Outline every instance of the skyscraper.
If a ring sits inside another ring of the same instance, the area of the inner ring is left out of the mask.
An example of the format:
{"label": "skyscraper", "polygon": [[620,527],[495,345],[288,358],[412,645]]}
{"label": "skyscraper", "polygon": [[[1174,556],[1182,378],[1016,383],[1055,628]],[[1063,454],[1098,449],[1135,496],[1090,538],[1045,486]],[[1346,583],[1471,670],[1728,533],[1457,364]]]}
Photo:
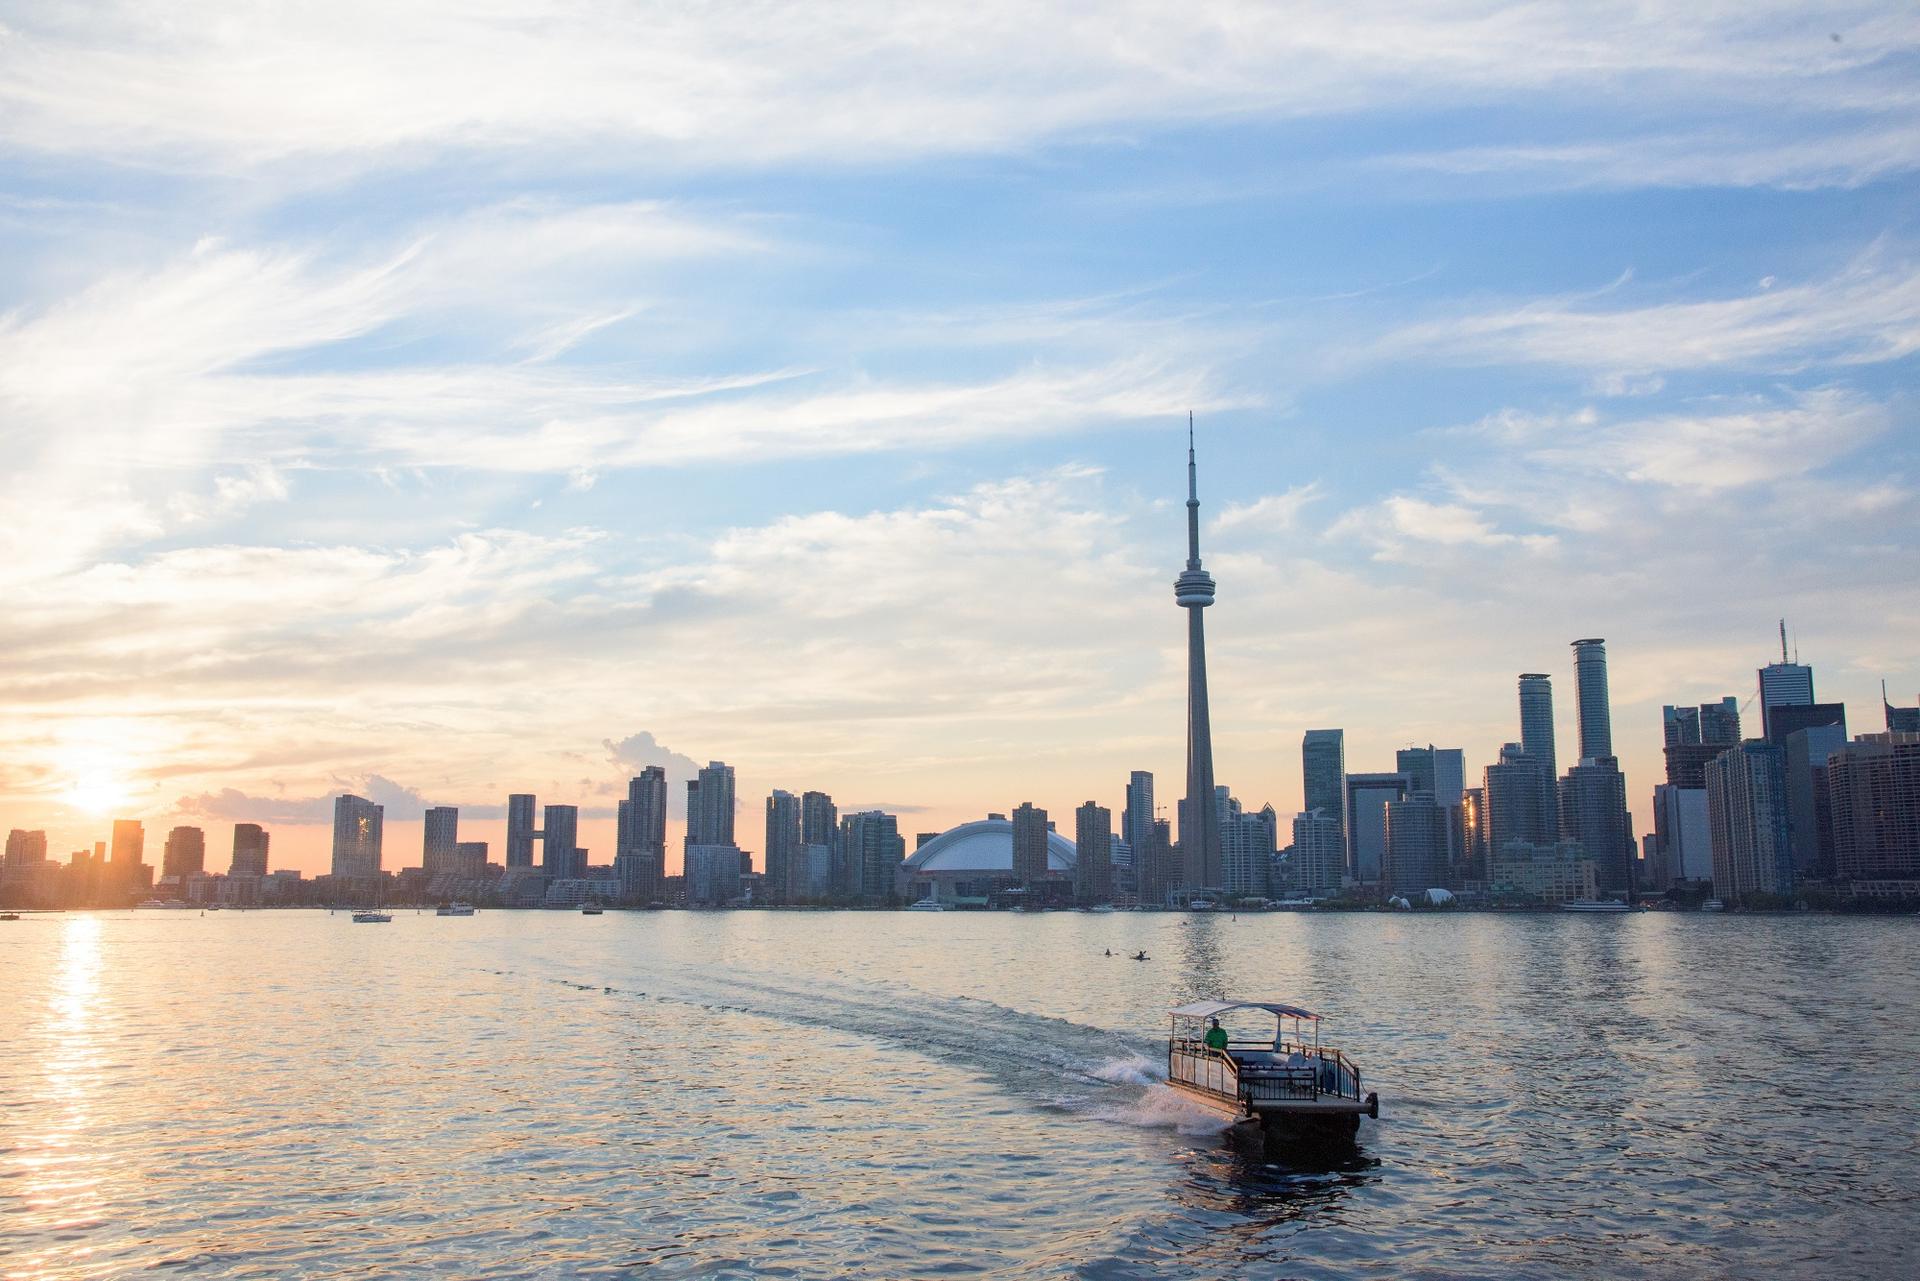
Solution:
{"label": "skyscraper", "polygon": [[1619,894],[1632,890],[1632,866],[1637,852],[1625,803],[1624,779],[1611,756],[1599,758],[1584,758],[1565,773],[1558,786],[1558,829],[1562,841],[1577,841],[1594,864],[1597,887],[1602,893]]}
{"label": "skyscraper", "polygon": [[1077,854],[1074,877],[1076,899],[1082,903],[1095,904],[1109,901],[1113,894],[1111,862],[1112,832],[1111,811],[1088,800],[1076,810],[1076,840]]}
{"label": "skyscraper", "polygon": [[164,876],[181,878],[205,871],[205,840],[203,828],[178,826],[171,829],[164,847],[162,872]]}
{"label": "skyscraper", "polygon": [[1330,895],[1338,892],[1342,885],[1346,860],[1344,834],[1331,815],[1317,809],[1300,813],[1293,821],[1292,830],[1293,853],[1290,868],[1291,890],[1311,896]]}
{"label": "skyscraper", "polygon": [[47,838],[44,830],[11,829],[6,843],[4,866],[8,868],[22,868],[27,865],[45,862],[47,858]]}
{"label": "skyscraper", "polygon": [[765,807],[764,862],[766,895],[771,902],[788,902],[794,897],[793,879],[796,866],[801,866],[804,881],[804,857],[801,853],[801,800],[790,792],[776,789],[767,799]]}
{"label": "skyscraper", "polygon": [[1504,744],[1495,763],[1484,769],[1485,827],[1489,866],[1502,858],[1510,844],[1540,845],[1550,843],[1557,828],[1557,816],[1550,819],[1540,786],[1541,767],[1526,752],[1521,743]]}
{"label": "skyscraper", "polygon": [[1012,871],[1014,880],[1020,885],[1030,888],[1037,886],[1046,878],[1048,871],[1047,811],[1035,807],[1029,802],[1024,802],[1012,811]]}
{"label": "skyscraper", "polygon": [[1153,774],[1146,771],[1133,771],[1125,788],[1125,807],[1122,817],[1122,836],[1133,853],[1137,873],[1141,854],[1149,837],[1155,814]]}
{"label": "skyscraper", "polygon": [[697,778],[688,782],[687,844],[735,845],[735,773],[733,767],[715,760],[699,771]]}
{"label": "skyscraper", "polygon": [[229,876],[236,877],[246,876],[263,877],[267,874],[269,842],[269,835],[260,825],[252,823],[236,823],[233,832],[232,855]]}
{"label": "skyscraper", "polygon": [[362,879],[378,876],[381,872],[382,838],[384,808],[356,795],[344,794],[335,799],[331,872],[335,878]]}
{"label": "skyscraper", "polygon": [[1580,750],[1580,760],[1598,760],[1613,757],[1605,641],[1599,637],[1572,641],[1575,661]]}
{"label": "skyscraper", "polygon": [[1430,794],[1423,792],[1384,804],[1384,832],[1381,881],[1386,892],[1406,896],[1418,895],[1430,888],[1445,888],[1449,876],[1451,843],[1450,807],[1438,803]]}
{"label": "skyscraper", "polygon": [[884,902],[897,894],[898,873],[905,856],[905,843],[899,833],[897,816],[881,811],[863,811],[850,814],[843,819],[840,838],[852,882],[846,887],[849,894],[869,902]]}
{"label": "skyscraper", "polygon": [[428,877],[455,870],[458,835],[458,807],[443,806],[426,809],[424,817],[422,868]]}
{"label": "skyscraper", "polygon": [[1303,812],[1310,813],[1317,811],[1335,825],[1344,863],[1347,837],[1346,765],[1344,751],[1344,731],[1340,729],[1310,729],[1305,732],[1302,742]]}
{"label": "skyscraper", "polygon": [[533,864],[533,844],[538,832],[536,824],[536,797],[531,794],[510,794],[508,801],[507,827],[505,857],[507,868],[530,868]]}
{"label": "skyscraper", "polygon": [[667,783],[664,769],[659,766],[648,766],[630,780],[628,795],[618,806],[615,870],[622,887],[622,894],[629,902],[648,903],[660,898],[663,893]]}
{"label": "skyscraper", "polygon": [[1920,733],[1920,706],[1911,707],[1895,706],[1888,701],[1885,680],[1882,681],[1883,721],[1885,731],[1892,733]]}
{"label": "skyscraper", "polygon": [[1920,894],[1920,733],[1891,732],[1865,735],[1835,750],[1828,758],[1827,771],[1837,878],[1848,883],[1855,894],[1912,897]]}
{"label": "skyscraper", "polygon": [[1706,788],[1712,852],[1714,893],[1731,903],[1755,894],[1779,896],[1791,893],[1794,882],[1784,789],[1784,750],[1756,739],[1729,750],[1706,765]]}
{"label": "skyscraper", "polygon": [[1812,667],[1789,661],[1785,627],[1782,619],[1780,635],[1781,645],[1781,661],[1758,669],[1757,673],[1762,716],[1762,734],[1770,743],[1775,741],[1771,713],[1775,707],[1811,705],[1815,700]]}
{"label": "skyscraper", "polygon": [[1349,820],[1349,873],[1359,882],[1373,884],[1380,882],[1385,844],[1385,807],[1389,802],[1407,798],[1410,789],[1407,775],[1397,773],[1354,773],[1347,776],[1347,804]]}
{"label": "skyscraper", "polygon": [[1464,753],[1462,749],[1440,749],[1430,745],[1424,748],[1400,749],[1396,754],[1396,771],[1408,776],[1411,793],[1428,793],[1442,806],[1458,805],[1464,789]]}
{"label": "skyscraper", "polygon": [[1784,743],[1784,771],[1790,844],[1797,878],[1831,877],[1835,867],[1827,764],[1833,751],[1847,745],[1844,723],[1802,728],[1786,735]]}
{"label": "skyscraper", "polygon": [[1549,789],[1558,773],[1557,767],[1551,679],[1548,674],[1524,673],[1519,676],[1519,705],[1521,732],[1520,748],[1546,780]]}
{"label": "skyscraper", "polygon": [[570,805],[549,805],[544,808],[542,843],[543,847],[542,872],[548,879],[579,878],[585,874],[585,852],[577,847],[578,823],[578,808]]}
{"label": "skyscraper", "polygon": [[1214,602],[1215,583],[1201,565],[1198,534],[1197,472],[1190,420],[1188,521],[1189,553],[1185,569],[1175,583],[1177,604],[1187,611],[1189,648],[1187,788],[1181,807],[1181,839],[1184,888],[1218,887],[1222,882],[1222,855],[1217,811],[1214,802],[1214,777],[1204,639],[1203,610]]}

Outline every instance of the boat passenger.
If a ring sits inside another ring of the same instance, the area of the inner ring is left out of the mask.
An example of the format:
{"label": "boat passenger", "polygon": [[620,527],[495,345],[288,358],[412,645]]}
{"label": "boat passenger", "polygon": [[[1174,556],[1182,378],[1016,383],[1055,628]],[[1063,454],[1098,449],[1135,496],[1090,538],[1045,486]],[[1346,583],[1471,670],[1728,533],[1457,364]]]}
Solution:
{"label": "boat passenger", "polygon": [[1210,1026],[1204,1037],[1204,1044],[1209,1050],[1225,1051],[1228,1045],[1228,1034],[1221,1026],[1217,1018],[1212,1018],[1210,1022]]}

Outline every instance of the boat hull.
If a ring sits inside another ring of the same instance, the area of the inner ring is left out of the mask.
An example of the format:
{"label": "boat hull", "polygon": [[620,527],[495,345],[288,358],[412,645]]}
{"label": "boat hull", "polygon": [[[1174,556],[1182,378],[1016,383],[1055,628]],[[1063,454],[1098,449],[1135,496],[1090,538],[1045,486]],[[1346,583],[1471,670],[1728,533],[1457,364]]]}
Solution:
{"label": "boat hull", "polygon": [[1247,1134],[1258,1133],[1268,1147],[1313,1147],[1347,1145],[1356,1141],[1362,1116],[1378,1118],[1378,1095],[1369,1093],[1365,1100],[1327,1097],[1251,1106],[1239,1099],[1170,1079],[1168,1087],[1244,1127]]}

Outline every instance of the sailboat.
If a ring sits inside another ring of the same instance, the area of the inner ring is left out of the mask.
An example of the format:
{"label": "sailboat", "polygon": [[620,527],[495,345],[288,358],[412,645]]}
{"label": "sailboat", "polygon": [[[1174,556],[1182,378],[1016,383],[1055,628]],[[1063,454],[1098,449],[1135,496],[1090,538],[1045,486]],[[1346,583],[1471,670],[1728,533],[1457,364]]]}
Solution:
{"label": "sailboat", "polygon": [[392,914],[379,910],[379,881],[376,875],[371,904],[366,908],[354,911],[351,918],[353,923],[391,923]]}

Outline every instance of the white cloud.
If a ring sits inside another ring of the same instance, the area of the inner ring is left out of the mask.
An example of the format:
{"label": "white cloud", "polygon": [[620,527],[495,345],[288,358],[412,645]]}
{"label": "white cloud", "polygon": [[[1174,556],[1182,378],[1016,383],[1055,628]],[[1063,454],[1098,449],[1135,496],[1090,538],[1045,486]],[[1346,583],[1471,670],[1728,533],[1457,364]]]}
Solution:
{"label": "white cloud", "polygon": [[1316,481],[1290,488],[1281,494],[1264,496],[1249,503],[1226,503],[1211,524],[1211,530],[1220,533],[1241,532],[1288,532],[1297,527],[1303,508],[1325,496],[1320,482]]}

